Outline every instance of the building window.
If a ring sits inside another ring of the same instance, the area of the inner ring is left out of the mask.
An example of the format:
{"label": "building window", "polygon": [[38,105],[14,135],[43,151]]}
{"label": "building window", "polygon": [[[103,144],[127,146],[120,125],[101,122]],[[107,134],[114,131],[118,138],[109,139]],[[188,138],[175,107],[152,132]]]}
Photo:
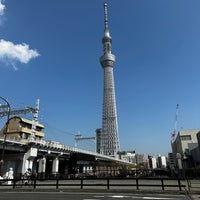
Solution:
{"label": "building window", "polygon": [[191,135],[182,135],[184,136],[180,136],[181,140],[183,141],[187,140],[191,140]]}

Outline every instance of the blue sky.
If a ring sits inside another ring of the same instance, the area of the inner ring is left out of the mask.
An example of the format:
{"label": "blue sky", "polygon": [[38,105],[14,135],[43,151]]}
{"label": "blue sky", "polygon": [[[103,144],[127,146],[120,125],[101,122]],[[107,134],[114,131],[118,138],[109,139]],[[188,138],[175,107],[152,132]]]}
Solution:
{"label": "blue sky", "polygon": [[[99,57],[103,54],[101,41],[104,29],[103,18],[103,0],[57,0],[20,0],[16,1],[10,0],[3,0],[0,5],[0,77],[1,96],[7,98],[11,105],[12,109],[28,106],[35,106],[36,99],[40,98],[39,122],[45,125],[46,139],[55,140],[70,146],[74,145],[73,137],[79,130],[83,137],[94,136],[95,130],[101,126],[103,83],[103,71],[99,62]],[[155,155],[160,154],[165,155],[171,150],[170,141],[174,124],[176,104],[180,105],[177,127],[177,130],[184,129],[200,129],[200,84],[199,80],[200,70],[200,0],[194,0],[108,0],[109,29],[113,40],[112,51],[116,58],[116,62],[114,70],[116,95],[120,142],[122,150],[134,150],[138,153],[145,153]],[[88,149],[94,148],[93,141],[79,142],[78,147]],[[2,124],[6,119],[1,119]]]}

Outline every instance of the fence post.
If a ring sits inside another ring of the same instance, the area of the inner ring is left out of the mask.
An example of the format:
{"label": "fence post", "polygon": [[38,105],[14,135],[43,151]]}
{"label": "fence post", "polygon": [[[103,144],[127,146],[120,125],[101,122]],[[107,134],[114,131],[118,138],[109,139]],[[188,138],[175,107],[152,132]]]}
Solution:
{"label": "fence post", "polygon": [[189,192],[191,187],[191,182],[188,178],[186,179],[187,183],[186,188],[187,188]]}
{"label": "fence post", "polygon": [[17,180],[13,179],[13,189],[15,189],[16,185],[16,181]]}
{"label": "fence post", "polygon": [[83,189],[83,178],[81,178],[81,189]]}
{"label": "fence post", "polygon": [[179,191],[183,190],[181,188],[181,183],[179,178],[178,181]]}
{"label": "fence post", "polygon": [[33,184],[35,190],[36,188],[36,179],[34,179],[34,186]]}
{"label": "fence post", "polygon": [[107,188],[109,191],[110,187],[109,182],[109,178],[107,178]]}
{"label": "fence post", "polygon": [[139,189],[138,178],[136,178],[136,187],[138,191]]}
{"label": "fence post", "polygon": [[162,189],[164,192],[164,181],[161,177],[161,183]]}
{"label": "fence post", "polygon": [[56,179],[56,189],[58,189],[59,183],[59,179]]}

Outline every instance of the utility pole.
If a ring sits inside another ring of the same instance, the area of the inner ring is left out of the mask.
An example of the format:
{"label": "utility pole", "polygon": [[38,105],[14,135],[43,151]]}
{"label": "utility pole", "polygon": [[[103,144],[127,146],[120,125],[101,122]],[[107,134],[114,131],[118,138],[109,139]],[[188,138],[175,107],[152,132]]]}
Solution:
{"label": "utility pole", "polygon": [[39,106],[39,99],[37,99],[36,103],[36,107],[33,113],[34,116],[31,129],[31,134],[29,138],[29,141],[34,142],[32,141],[36,141],[35,140],[36,126],[38,122],[38,118]]}
{"label": "utility pole", "polygon": [[1,97],[0,98],[1,99],[8,105],[6,105],[7,107],[7,119],[6,126],[4,131],[4,135],[3,146],[1,158],[0,163],[0,175],[3,176],[3,171],[4,159],[5,149],[7,134],[8,130],[8,126],[10,115],[10,105],[9,103],[5,98]]}

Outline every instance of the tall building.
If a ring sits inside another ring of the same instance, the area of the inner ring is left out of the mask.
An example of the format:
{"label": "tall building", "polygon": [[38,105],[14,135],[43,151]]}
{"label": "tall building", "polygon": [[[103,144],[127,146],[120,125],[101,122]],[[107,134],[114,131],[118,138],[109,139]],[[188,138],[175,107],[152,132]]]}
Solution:
{"label": "tall building", "polygon": [[104,78],[103,99],[103,106],[102,127],[101,139],[100,150],[101,154],[116,157],[120,149],[119,144],[118,128],[117,117],[116,104],[115,93],[114,80],[113,71],[115,60],[115,56],[112,54],[111,49],[112,39],[109,32],[108,25],[107,5],[108,4],[104,3],[104,35],[102,39],[103,46],[103,50],[104,54],[100,57],[100,62],[102,66],[104,73]]}

